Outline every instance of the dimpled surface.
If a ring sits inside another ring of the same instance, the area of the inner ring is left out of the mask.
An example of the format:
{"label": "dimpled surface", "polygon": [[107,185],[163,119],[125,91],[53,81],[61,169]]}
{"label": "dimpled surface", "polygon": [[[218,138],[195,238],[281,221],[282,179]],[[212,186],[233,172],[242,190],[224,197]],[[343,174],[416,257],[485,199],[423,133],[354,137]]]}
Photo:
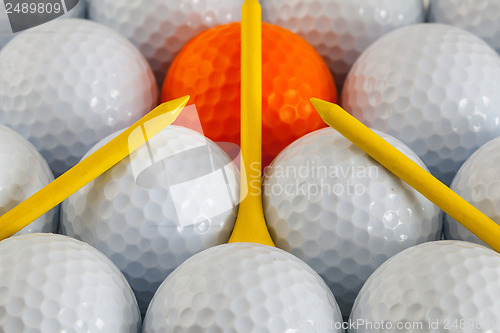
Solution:
{"label": "dimpled surface", "polygon": [[[360,319],[366,322],[377,323],[385,322],[385,329],[372,329],[368,324],[359,326],[353,332],[500,332],[500,257],[498,253],[484,247],[471,243],[456,241],[439,241],[419,245],[402,252],[388,260],[369,278],[357,297],[351,316],[351,323]],[[397,325],[405,324],[410,325],[405,329],[397,329]]]}
{"label": "dimpled surface", "polygon": [[342,103],[345,109],[369,126],[391,134],[405,143],[419,155],[433,174],[446,184],[450,184],[455,174],[464,161],[480,146],[500,134],[500,56],[483,41],[469,32],[455,27],[437,24],[421,24],[400,29],[384,36],[371,45],[356,62],[348,76],[342,94]]}
{"label": "dimpled surface", "polygon": [[209,28],[219,25],[240,20],[242,0],[149,0],[147,3],[141,0],[89,0],[89,18],[110,27],[129,39],[136,45],[148,60],[154,72],[159,83],[163,82],[167,70],[174,58],[185,44],[199,33]]}
{"label": "dimpled surface", "polygon": [[[266,221],[276,245],[302,259],[320,274],[334,294],[345,318],[349,315],[354,300],[363,283],[378,266],[393,255],[408,247],[427,241],[435,240],[440,236],[441,226],[438,209],[426,199],[376,162],[337,132],[329,127],[305,136],[287,147],[273,162],[265,173],[263,198]],[[383,138],[421,166],[426,167],[412,151],[399,141],[386,134],[378,132]]]}
{"label": "dimpled surface", "polygon": [[[309,102],[310,98],[315,97],[334,102],[337,98],[334,81],[326,65],[317,52],[302,38],[280,27],[263,23],[262,30],[263,68],[262,89],[263,165],[267,166],[281,150],[296,139],[307,133],[326,126]],[[216,142],[230,142],[239,144],[240,102],[240,72],[241,44],[240,23],[234,23],[211,29],[200,34],[187,45],[175,60],[168,73],[163,87],[162,100],[166,101],[186,95],[191,95],[191,102],[196,105],[205,135]],[[188,119],[186,125],[191,126]]]}
{"label": "dimpled surface", "polygon": [[[216,145],[201,135],[184,127],[170,126],[148,141],[149,145],[143,147],[73,195],[63,203],[61,220],[63,233],[80,239],[94,246],[108,256],[124,273],[135,293],[142,313],[144,313],[158,286],[177,266],[192,255],[209,247],[224,243],[228,240],[235,220],[239,187],[239,172],[226,154]],[[116,133],[95,146],[90,153],[110,140]],[[150,166],[151,157],[156,163]]]}
{"label": "dimpled surface", "polygon": [[263,20],[286,28],[298,34],[307,40],[324,58],[334,75],[337,84],[340,89],[349,70],[361,53],[373,42],[381,36],[400,27],[423,22],[424,18],[424,7],[421,0],[327,0],[262,0]]}
{"label": "dimpled surface", "polygon": [[[13,34],[8,15],[7,15],[5,7],[3,7],[4,3],[0,4],[0,49],[19,33]],[[86,15],[86,10],[87,4],[86,0],[79,0],[76,5],[76,6],[64,14],[57,18],[84,18]],[[32,14],[24,16],[28,19],[32,18]],[[10,2],[13,3],[15,8],[16,4],[18,3],[22,4],[22,2]],[[47,1],[43,3],[48,3]],[[16,18],[19,19],[20,17]]]}
{"label": "dimpled surface", "polygon": [[428,15],[428,21],[433,22],[453,25],[469,31],[480,37],[498,52],[500,52],[500,2],[496,0],[431,0]]}
{"label": "dimpled surface", "polygon": [[44,156],[56,177],[77,163],[80,159],[96,142],[115,131],[131,124],[153,108],[157,104],[158,89],[152,73],[146,61],[133,45],[113,31],[105,27],[86,20],[74,19],[55,20],[24,32],[18,36],[0,51],[0,122],[14,129],[30,141]]}
{"label": "dimpled surface", "polygon": [[[46,162],[37,150],[25,139],[14,131],[0,124],[0,216],[4,214],[32,195],[50,183],[54,178]],[[56,232],[58,225],[58,206],[40,217],[17,233],[19,234],[23,233],[42,232]]]}
{"label": "dimpled surface", "polygon": [[[462,166],[455,177],[451,185],[451,189],[496,222],[500,224],[500,138],[496,138],[487,143],[477,150]],[[444,234],[447,239],[454,239],[468,241],[487,246],[484,242],[452,218],[446,215],[444,226]]]}
{"label": "dimpled surface", "polygon": [[0,242],[0,330],[5,333],[34,332],[50,333],[55,332],[94,332],[139,333],[141,325],[140,315],[135,297],[126,280],[118,269],[102,254],[87,244],[65,236],[50,234],[31,234],[12,237]]}
{"label": "dimpled surface", "polygon": [[295,257],[276,248],[250,243],[234,243],[215,247],[202,252],[189,259],[168,277],[158,290],[149,307],[144,323],[144,333],[169,332],[189,332],[193,333],[212,332],[242,332],[344,332],[334,327],[342,322],[339,309],[331,292],[318,275],[307,265]]}

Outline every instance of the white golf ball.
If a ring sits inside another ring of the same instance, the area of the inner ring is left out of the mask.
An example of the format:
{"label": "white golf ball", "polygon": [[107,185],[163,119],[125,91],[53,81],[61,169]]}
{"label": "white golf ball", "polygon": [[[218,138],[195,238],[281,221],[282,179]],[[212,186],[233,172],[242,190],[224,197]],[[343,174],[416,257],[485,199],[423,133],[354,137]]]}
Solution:
{"label": "white golf ball", "polygon": [[446,25],[434,24],[419,24],[394,31],[382,37],[370,46],[356,62],[348,76],[342,94],[343,107],[369,126],[392,135],[405,143],[419,155],[434,175],[448,185],[464,161],[480,146],[500,134],[500,56],[481,39],[462,29]]}
{"label": "white golf ball", "polygon": [[50,234],[28,234],[10,238],[0,242],[0,331],[6,333],[33,332],[96,332],[139,333],[141,326],[141,318],[134,295],[122,273],[102,254],[87,244],[65,236]]}
{"label": "white golf ball", "polygon": [[500,51],[500,2],[497,0],[431,0],[429,6],[428,21],[452,25],[468,30],[484,40],[499,53]]}
{"label": "white golf ball", "polygon": [[373,273],[361,290],[354,305],[350,320],[354,328],[351,332],[494,332],[500,332],[500,255],[492,250],[472,243],[457,241],[440,241],[422,244],[406,250],[391,258]]}
{"label": "white golf ball", "polygon": [[[500,138],[495,138],[484,145],[475,152],[462,166],[458,172],[451,185],[451,189],[496,222],[500,224]],[[444,226],[444,235],[446,239],[452,239],[468,241],[487,246],[484,242],[448,215],[446,215]]]}
{"label": "white golf ball", "polygon": [[[273,239],[278,247],[290,252],[303,260],[322,276],[337,299],[344,318],[348,317],[355,298],[365,281],[376,268],[386,260],[402,250],[420,243],[438,239],[442,230],[437,207],[386,169],[333,129],[326,128],[307,135],[291,144],[275,159],[266,172],[263,187],[265,217]],[[411,150],[399,141],[388,135],[376,132],[411,159],[424,168],[426,167]]]}
{"label": "white golf ball", "polygon": [[[137,151],[63,202],[61,220],[63,233],[89,243],[108,256],[123,272],[134,291],[143,314],[158,287],[175,268],[192,255],[209,247],[227,242],[235,222],[239,196],[239,172],[226,154],[214,143],[198,133],[184,127],[169,126],[154,137]],[[114,137],[116,133],[97,144],[89,153],[93,152]]]}
{"label": "white golf ball", "polygon": [[115,131],[130,125],[157,105],[158,89],[149,65],[137,49],[128,41],[115,32],[103,26],[90,21],[77,19],[63,19],[52,21],[22,33],[5,46],[0,53],[0,122],[14,129],[30,141],[42,154],[57,177],[78,162],[81,158],[96,142]]}
{"label": "white golf ball", "polygon": [[[57,17],[57,19],[64,18],[83,18],[86,16],[87,0],[77,0],[76,5],[65,13],[63,8],[58,1],[59,6],[54,8],[54,3],[49,1],[43,2],[38,2],[34,12],[28,6],[29,13],[22,13],[23,8],[22,7],[23,3],[19,1],[15,2],[10,1],[0,3],[0,49],[8,43],[13,38],[21,32],[12,33],[13,30],[7,10],[12,14],[18,14],[14,20],[22,20],[29,25],[31,22],[25,20],[32,20],[34,16],[46,16],[49,11],[49,15],[55,13],[63,12],[63,14]],[[7,6],[7,2],[10,4],[8,8],[3,6]],[[69,0],[65,7],[68,8]],[[21,7],[16,8],[17,4]],[[28,2],[24,2],[24,3],[31,4]],[[41,3],[43,6],[39,7]]]}
{"label": "white golf ball", "polygon": [[324,282],[310,267],[295,257],[281,250],[263,245],[248,243],[234,243],[211,248],[190,258],[169,276],[159,288],[149,307],[144,322],[144,333],[175,332],[190,332],[194,333],[213,332],[270,332],[343,332],[341,314],[334,297]]}
{"label": "white golf ball", "polygon": [[309,42],[324,58],[334,75],[338,89],[342,88],[346,76],[354,62],[369,45],[384,34],[404,26],[424,22],[425,14],[422,0],[352,0],[348,1],[342,0],[266,0],[262,2],[263,20],[286,28],[298,34]]}
{"label": "white golf ball", "polygon": [[105,25],[117,31],[134,43],[148,60],[155,74],[157,81],[161,84],[172,61],[185,44],[202,31],[215,26],[240,20],[242,0],[150,0],[146,2],[139,0],[89,0],[89,18]]}
{"label": "white golf ball", "polygon": [[[0,124],[0,216],[4,214],[35,193],[50,183],[54,178],[47,163],[33,145],[13,130]],[[58,227],[59,218],[58,213],[58,206],[40,217],[17,233],[17,234],[39,232],[56,232]]]}

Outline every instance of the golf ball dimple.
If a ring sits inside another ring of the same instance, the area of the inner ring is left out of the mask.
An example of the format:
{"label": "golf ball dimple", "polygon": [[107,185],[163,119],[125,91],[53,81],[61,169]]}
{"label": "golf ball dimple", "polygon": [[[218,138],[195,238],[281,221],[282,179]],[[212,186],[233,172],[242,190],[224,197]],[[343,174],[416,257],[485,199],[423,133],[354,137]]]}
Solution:
{"label": "golf ball dimple", "polygon": [[348,1],[342,0],[264,0],[262,4],[262,10],[263,20],[286,28],[298,34],[309,42],[322,55],[334,75],[338,87],[342,88],[346,76],[354,62],[359,56],[370,44],[383,35],[393,30],[409,25],[423,22],[425,13],[423,4],[421,0],[352,0]]}
{"label": "golf ball dimple", "polygon": [[[387,261],[370,276],[357,297],[350,319],[351,323],[362,323],[349,332],[498,332],[500,328],[500,255],[492,250],[476,244],[458,241],[439,241],[422,244],[403,251]],[[374,329],[372,325],[378,325],[379,329]]]}
{"label": "golf ball dimple", "polygon": [[401,140],[417,153],[428,167],[432,174],[448,185],[462,164],[475,150],[488,141],[500,135],[500,56],[481,39],[462,29],[446,25],[436,24],[420,24],[396,30],[382,37],[370,46],[355,63],[346,80],[341,99],[343,107],[354,116],[370,127],[383,131]]}
{"label": "golf ball dimple", "polygon": [[[74,194],[63,203],[61,221],[63,233],[89,243],[105,254],[121,269],[135,293],[142,313],[146,312],[147,307],[157,288],[176,267],[192,255],[209,247],[227,242],[235,221],[239,198],[239,172],[227,155],[214,143],[203,136],[187,128],[171,125],[152,138],[143,146],[92,182]],[[99,142],[89,153],[93,152],[117,135],[116,133]]]}
{"label": "golf ball dimple", "polygon": [[141,318],[135,297],[122,273],[102,254],[89,245],[66,236],[50,234],[27,234],[0,241],[0,330],[5,333],[34,332],[94,332],[139,333],[141,326]]}
{"label": "golf ball dimple", "polygon": [[447,24],[459,27],[471,32],[484,40],[499,53],[500,51],[500,2],[493,0],[431,0],[429,6],[428,17],[428,21],[438,23]]}
{"label": "golf ball dimple", "polygon": [[169,276],[159,288],[149,307],[144,322],[144,333],[169,332],[263,332],[343,332],[341,314],[334,297],[324,282],[311,268],[295,257],[277,248],[248,243],[233,243],[210,248],[190,258]]}
{"label": "golf ball dimple", "polygon": [[209,28],[219,25],[240,20],[242,0],[187,0],[177,1],[151,0],[146,3],[140,0],[89,0],[89,18],[114,29],[133,42],[148,60],[156,76],[158,83],[162,83],[169,67],[174,58],[185,44],[199,33]]}
{"label": "golf ball dimple", "polygon": [[[441,222],[438,208],[416,191],[376,162],[360,149],[331,128],[325,128],[305,136],[291,144],[277,157],[266,171],[263,188],[263,201],[266,220],[273,239],[278,247],[290,252],[306,262],[325,280],[335,296],[345,319],[349,315],[354,299],[365,281],[378,266],[395,254],[413,245],[438,239],[441,232]],[[398,140],[386,134],[376,131],[384,139],[422,167],[426,168],[415,153]]]}
{"label": "golf ball dimple", "polygon": [[[500,221],[500,138],[495,138],[478,149],[462,166],[456,175],[451,185],[451,189],[486,215],[499,224]],[[451,217],[446,215],[444,223],[444,235],[446,239],[452,239],[468,241],[487,246],[485,243]]]}
{"label": "golf ball dimple", "polygon": [[0,53],[0,122],[14,129],[26,138],[37,148],[47,161],[56,178],[78,162],[81,158],[96,142],[115,131],[130,125],[157,105],[158,89],[149,65],[137,49],[127,40],[108,28],[90,21],[77,19],[63,19],[52,21],[22,33],[5,46]]}
{"label": "golf ball dimple", "polygon": [[[4,214],[50,183],[54,178],[47,163],[33,145],[13,130],[0,124],[0,216]],[[18,232],[18,234],[38,232],[53,232],[57,231],[59,219],[58,216],[58,206],[46,213]]]}

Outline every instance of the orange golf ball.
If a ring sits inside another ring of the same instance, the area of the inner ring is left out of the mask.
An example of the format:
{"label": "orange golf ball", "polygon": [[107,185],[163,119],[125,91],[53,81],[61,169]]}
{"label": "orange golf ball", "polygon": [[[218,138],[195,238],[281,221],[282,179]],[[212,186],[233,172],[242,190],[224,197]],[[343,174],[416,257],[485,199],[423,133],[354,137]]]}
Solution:
{"label": "orange golf ball", "polygon": [[[289,144],[303,135],[326,126],[309,102],[310,98],[314,97],[337,103],[337,94],[335,84],[331,73],[325,62],[312,46],[299,36],[283,28],[274,25],[263,23],[262,28],[263,71],[262,102],[262,150],[263,166],[268,166],[275,156]],[[229,142],[240,144],[240,87],[241,27],[239,22],[216,27],[201,33],[189,42],[174,60],[166,76],[162,93],[162,102],[188,95],[192,96],[190,102],[196,105],[203,132],[206,136],[217,142]],[[195,120],[186,118],[177,122],[188,127],[195,126]]]}

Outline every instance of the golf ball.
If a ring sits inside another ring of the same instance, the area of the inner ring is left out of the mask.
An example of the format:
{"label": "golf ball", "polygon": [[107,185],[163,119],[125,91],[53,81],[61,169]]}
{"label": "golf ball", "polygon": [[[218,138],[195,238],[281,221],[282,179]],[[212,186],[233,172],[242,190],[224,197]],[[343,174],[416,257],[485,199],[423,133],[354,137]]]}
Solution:
{"label": "golf ball", "polygon": [[99,332],[138,333],[141,327],[141,319],[134,295],[122,273],[102,254],[87,244],[62,235],[46,234],[27,234],[0,241],[0,331],[7,333],[32,332]]}
{"label": "golf ball", "polygon": [[404,26],[424,22],[425,13],[422,0],[352,0],[348,1],[342,0],[266,0],[262,2],[263,20],[286,28],[298,34],[309,42],[323,57],[334,75],[338,88],[342,87],[346,76],[354,62],[369,45],[384,34]]}
{"label": "golf ball", "polygon": [[199,33],[214,26],[240,20],[242,0],[150,0],[146,2],[139,0],[89,0],[89,18],[114,29],[134,43],[148,60],[156,76],[158,83],[162,83],[168,68],[175,57],[184,45]]}
{"label": "golf ball", "polygon": [[[297,35],[282,28],[271,24],[262,24],[263,71],[262,82],[262,166],[268,165],[279,152],[296,139],[325,125],[308,100],[313,97],[334,102],[338,99],[333,78],[322,58],[307,42]],[[240,124],[241,42],[241,26],[238,22],[211,29],[200,34],[184,47],[173,63],[165,79],[161,100],[166,101],[187,95],[191,96],[191,102],[195,104],[199,113],[199,119],[186,120],[184,124],[189,127],[199,125],[200,120],[205,135],[216,142],[229,142],[240,144]]]}
{"label": "golf ball", "polygon": [[446,25],[436,24],[419,24],[397,30],[385,35],[370,46],[355,63],[347,78],[342,94],[343,107],[368,126],[390,134],[404,142],[419,155],[435,176],[448,185],[462,164],[477,148],[500,134],[500,56],[481,39],[462,29]]}
{"label": "golf ball", "polygon": [[[239,194],[239,172],[227,155],[215,144],[196,132],[186,128],[171,125],[152,138],[137,151],[63,202],[61,220],[63,233],[91,244],[110,258],[125,275],[136,295],[142,314],[146,312],[147,307],[157,288],[176,267],[192,255],[209,247],[227,242],[236,218]],[[89,153],[93,152],[117,135],[117,132],[97,144]]]}
{"label": "golf ball", "polygon": [[472,243],[457,241],[440,241],[418,245],[398,254],[387,261],[369,278],[357,297],[350,319],[353,324],[358,323],[352,332],[500,332],[500,255],[492,250]]}
{"label": "golf ball", "polygon": [[[33,145],[13,130],[0,124],[0,216],[4,214],[35,193],[50,183],[54,178],[47,163]],[[59,219],[58,218],[58,208],[56,207],[43,215],[21,230],[17,234],[39,232],[53,232],[57,231]]]}
{"label": "golf ball", "polygon": [[56,177],[62,174],[79,161],[82,156],[98,141],[113,132],[131,124],[157,105],[158,88],[148,64],[136,48],[125,39],[110,29],[90,21],[77,19],[63,19],[53,21],[23,32],[4,47],[0,54],[0,122],[14,129],[26,138],[37,148],[47,161]]}
{"label": "golf ball", "polygon": [[150,305],[144,321],[144,333],[169,332],[263,332],[342,332],[342,318],[334,297],[324,282],[312,269],[294,256],[273,247],[248,243],[234,243],[211,248],[190,258],[169,276],[158,290]]}
{"label": "golf ball", "polygon": [[[306,262],[324,279],[337,299],[344,318],[348,318],[355,297],[370,274],[386,260],[402,250],[420,243],[438,239],[441,232],[441,222],[437,207],[333,129],[326,128],[307,135],[291,144],[277,157],[266,171],[263,188],[263,201],[266,220],[273,239],[278,247],[290,252]],[[384,139],[422,167],[427,168],[409,148],[389,135],[376,131]]]}
{"label": "golf ball", "polygon": [[[26,9],[30,12],[23,15],[22,2],[2,2],[0,5],[0,50],[4,46],[19,33],[13,33],[11,20],[22,20],[22,25],[30,24],[32,20],[36,17],[43,19],[44,16],[53,14],[64,13],[57,18],[84,18],[86,15],[86,6],[87,8],[86,0],[77,0],[77,4],[65,13],[62,6],[54,8],[54,4],[50,2],[43,2],[42,8],[39,1],[34,12],[32,7]],[[14,18],[8,16],[7,9],[11,15],[16,14]],[[68,8],[69,0],[65,7]],[[17,4],[22,7],[16,8]],[[4,5],[9,7],[2,8]],[[59,1],[57,4],[60,5]]]}
{"label": "golf ball", "polygon": [[[451,185],[451,189],[496,222],[500,224],[500,171],[499,167],[500,163],[500,138],[496,138],[487,143],[477,150],[462,166],[458,172]],[[444,235],[446,239],[452,239],[468,241],[487,246],[484,242],[452,218],[446,215],[444,226]]]}
{"label": "golf ball", "polygon": [[429,6],[428,21],[433,22],[453,25],[469,31],[473,33],[484,40],[499,53],[500,51],[500,2],[496,0],[431,0]]}

